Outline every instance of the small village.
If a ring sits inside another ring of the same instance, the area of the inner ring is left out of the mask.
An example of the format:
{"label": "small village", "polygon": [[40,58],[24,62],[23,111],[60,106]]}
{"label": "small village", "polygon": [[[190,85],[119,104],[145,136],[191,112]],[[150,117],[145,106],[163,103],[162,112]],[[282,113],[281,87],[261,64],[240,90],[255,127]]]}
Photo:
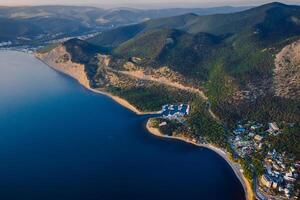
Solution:
{"label": "small village", "polygon": [[257,180],[254,185],[258,185],[254,189],[258,195],[262,197],[261,199],[298,199],[299,192],[299,188],[295,188],[295,184],[297,180],[300,168],[300,161],[295,161],[295,159],[283,153],[279,153],[276,149],[272,149],[271,145],[268,141],[268,137],[280,137],[281,131],[276,122],[271,122],[267,124],[260,124],[262,123],[247,121],[249,122],[238,122],[235,129],[233,131],[233,137],[230,138],[230,143],[233,150],[235,159],[239,157],[244,158],[253,156],[260,154],[265,159],[261,160],[263,168],[263,173],[258,176],[255,180]]}
{"label": "small village", "polygon": [[[231,131],[231,135],[229,138],[229,143],[232,150],[234,160],[245,159],[254,157],[260,155],[263,159],[259,160],[262,169],[257,169],[257,166],[251,165],[255,175],[253,187],[257,198],[261,200],[265,200],[272,199],[276,200],[293,199],[298,199],[298,195],[300,194],[299,188],[296,187],[296,182],[298,181],[300,168],[300,161],[295,160],[295,158],[288,155],[284,152],[279,152],[274,148],[269,140],[272,137],[280,137],[282,130],[278,127],[280,127],[276,122],[262,123],[251,121],[241,121],[236,123],[236,127]],[[186,104],[174,105],[165,105],[162,107],[161,120],[158,126],[163,127],[167,125],[169,121],[175,121],[184,125],[185,123],[184,119],[190,112],[190,106]],[[198,144],[206,144],[204,137],[188,134],[180,135],[180,136],[191,142]],[[242,174],[245,171],[241,169]]]}

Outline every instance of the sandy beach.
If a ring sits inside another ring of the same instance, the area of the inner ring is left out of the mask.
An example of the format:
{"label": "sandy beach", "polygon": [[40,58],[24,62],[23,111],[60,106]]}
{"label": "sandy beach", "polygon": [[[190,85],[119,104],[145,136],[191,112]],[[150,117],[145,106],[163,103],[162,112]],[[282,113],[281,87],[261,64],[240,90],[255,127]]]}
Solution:
{"label": "sandy beach", "polygon": [[222,150],[212,145],[208,144],[199,144],[189,140],[187,138],[172,136],[163,135],[159,130],[159,129],[151,127],[150,126],[149,121],[150,123],[150,119],[149,119],[146,125],[147,130],[152,134],[158,137],[180,140],[191,144],[196,146],[201,147],[207,148],[215,152],[223,158],[229,164],[240,181],[243,187],[245,192],[246,200],[254,200],[254,194],[250,183],[245,177],[240,170],[241,169],[238,164],[229,159],[228,155]]}
{"label": "sandy beach", "polygon": [[[84,87],[90,91],[104,95],[109,97],[119,104],[135,113],[135,114],[139,115],[152,114],[157,114],[161,113],[161,111],[147,112],[143,112],[141,111],[131,104],[126,100],[120,97],[111,94],[100,89],[92,88],[90,87],[89,82],[85,74],[82,66],[75,63],[69,63],[68,65],[64,66],[59,66],[55,63],[50,62],[42,58],[41,57],[41,56],[37,54],[33,55],[42,62],[51,68],[62,73],[67,75],[71,77],[79,83]],[[73,66],[73,70],[71,72],[70,68],[70,64],[71,65]],[[76,71],[74,71],[74,70],[74,65],[76,69]]]}
{"label": "sandy beach", "polygon": [[147,112],[143,112],[139,110],[134,106],[131,104],[126,100],[120,97],[116,96],[104,91],[102,91],[99,89],[95,89],[90,87],[89,85],[83,84],[77,79],[69,74],[57,68],[52,67],[50,66],[52,68],[65,74],[70,76],[80,83],[82,86],[91,91],[95,93],[101,94],[107,96],[112,99],[119,104],[124,107],[130,110],[136,114],[138,115],[153,114],[157,114],[161,113],[161,111]]}
{"label": "sandy beach", "polygon": [[161,111],[149,112],[143,112],[139,110],[131,104],[126,100],[117,96],[115,96],[109,93],[95,89],[89,87],[85,87],[88,89],[96,93],[102,94],[107,96],[109,97],[119,104],[128,109],[139,115],[152,114],[157,114],[161,113]]}

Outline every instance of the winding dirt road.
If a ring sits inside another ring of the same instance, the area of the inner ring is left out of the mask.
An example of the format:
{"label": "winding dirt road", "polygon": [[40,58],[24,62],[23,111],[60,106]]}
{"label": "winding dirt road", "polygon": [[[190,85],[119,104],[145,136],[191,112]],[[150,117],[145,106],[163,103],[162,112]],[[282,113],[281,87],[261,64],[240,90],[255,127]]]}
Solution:
{"label": "winding dirt road", "polygon": [[[204,92],[196,88],[185,86],[177,82],[172,82],[168,79],[164,77],[156,78],[151,75],[147,75],[142,71],[141,70],[137,71],[121,71],[115,70],[111,68],[106,68],[109,70],[115,73],[119,73],[125,75],[130,76],[130,77],[142,80],[157,82],[157,83],[172,87],[179,89],[188,91],[199,95],[203,100],[208,101],[208,97],[204,94]],[[220,122],[220,120],[218,116],[212,111],[210,107],[208,109],[209,114],[217,121]]]}

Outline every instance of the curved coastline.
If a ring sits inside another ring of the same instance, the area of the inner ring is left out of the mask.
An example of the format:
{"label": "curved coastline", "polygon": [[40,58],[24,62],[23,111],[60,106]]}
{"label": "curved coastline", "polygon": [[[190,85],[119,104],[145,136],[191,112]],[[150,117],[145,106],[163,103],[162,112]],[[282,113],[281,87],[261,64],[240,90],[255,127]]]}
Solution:
{"label": "curved coastline", "polygon": [[[244,189],[245,193],[246,200],[253,200],[254,198],[254,194],[250,183],[235,165],[233,161],[231,161],[225,152],[218,148],[212,145],[200,144],[191,141],[185,138],[180,137],[168,136],[164,135],[157,129],[149,126],[149,118],[146,125],[146,127],[147,131],[151,134],[158,137],[165,138],[180,140],[184,142],[192,144],[196,146],[201,147],[207,148],[213,151],[222,157],[230,166],[241,183]],[[111,94],[107,92],[102,91],[92,88],[87,84],[83,83],[74,76],[66,71],[63,70],[58,67],[50,65],[50,64],[46,62],[38,56],[35,54],[30,54],[32,55],[43,63],[45,64],[52,69],[59,72],[64,74],[74,79],[75,80],[86,89],[92,92],[104,95],[110,98],[116,102],[117,103],[133,112],[138,115],[156,114],[160,114],[161,112],[162,111],[147,112],[143,112],[139,110],[134,106],[131,104],[126,100],[120,97]]]}
{"label": "curved coastline", "polygon": [[110,98],[115,101],[115,102],[128,109],[135,113],[135,114],[140,115],[156,114],[160,114],[161,112],[162,111],[144,112],[143,112],[139,110],[134,106],[131,104],[126,100],[118,96],[113,95],[107,92],[92,88],[87,84],[85,84],[80,81],[69,73],[57,67],[51,65],[47,63],[40,58],[36,55],[34,55],[35,57],[36,58],[49,67],[54,70],[64,74],[67,75],[75,80],[86,89],[95,93],[101,94],[106,96]]}
{"label": "curved coastline", "polygon": [[183,137],[170,136],[164,135],[156,128],[150,127],[149,123],[150,119],[149,118],[146,124],[146,128],[150,134],[162,138],[166,138],[171,139],[178,140],[194,145],[198,147],[207,148],[213,151],[223,158],[229,165],[231,167],[235,174],[237,176],[243,187],[245,192],[245,196],[246,200],[253,200],[254,198],[254,194],[250,183],[241,172],[240,170],[233,161],[229,159],[228,155],[222,150],[210,144],[202,144],[196,143]]}

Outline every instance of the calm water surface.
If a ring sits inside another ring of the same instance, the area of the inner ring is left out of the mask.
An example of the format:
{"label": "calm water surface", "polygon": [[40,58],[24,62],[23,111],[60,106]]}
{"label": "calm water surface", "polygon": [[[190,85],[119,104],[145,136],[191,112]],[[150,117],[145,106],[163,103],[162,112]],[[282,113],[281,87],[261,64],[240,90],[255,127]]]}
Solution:
{"label": "calm water surface", "polygon": [[178,141],[157,138],[149,134],[144,127],[147,116],[138,116],[117,104],[107,97],[87,91],[74,80],[49,68],[32,56],[17,52],[0,52],[0,199],[7,200],[78,200],[154,200],[158,199],[187,200],[191,199],[210,200],[244,200],[244,192],[240,183],[227,163],[215,153],[207,149],[197,147]]}

